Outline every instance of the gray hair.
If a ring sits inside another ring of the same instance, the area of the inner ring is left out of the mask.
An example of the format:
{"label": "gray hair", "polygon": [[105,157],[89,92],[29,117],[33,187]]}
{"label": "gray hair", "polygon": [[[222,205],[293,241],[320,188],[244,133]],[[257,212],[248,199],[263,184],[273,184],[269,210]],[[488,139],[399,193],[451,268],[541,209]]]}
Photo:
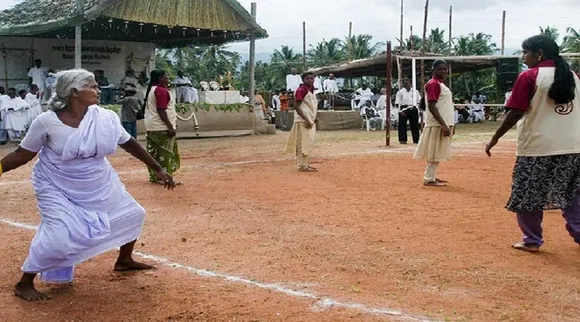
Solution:
{"label": "gray hair", "polygon": [[73,89],[80,90],[91,82],[95,82],[94,76],[92,73],[84,69],[73,69],[59,72],[56,75],[56,81],[53,89],[53,93],[48,103],[48,108],[53,111],[61,110],[67,106]]}

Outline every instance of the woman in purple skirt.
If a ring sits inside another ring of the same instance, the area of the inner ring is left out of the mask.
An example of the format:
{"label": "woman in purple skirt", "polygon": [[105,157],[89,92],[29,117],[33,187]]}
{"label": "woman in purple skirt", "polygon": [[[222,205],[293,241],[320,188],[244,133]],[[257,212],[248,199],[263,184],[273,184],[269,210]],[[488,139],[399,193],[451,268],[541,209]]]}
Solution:
{"label": "woman in purple skirt", "polygon": [[513,175],[512,192],[506,209],[516,213],[519,226],[523,233],[523,241],[512,245],[516,249],[531,252],[537,252],[544,242],[542,232],[543,210],[561,209],[567,223],[566,228],[576,243],[580,244],[580,136],[578,130],[580,126],[580,79],[571,70],[569,65],[560,55],[558,45],[550,38],[539,35],[525,40],[522,45],[524,62],[530,68],[519,75],[507,104],[509,111],[504,121],[486,147],[486,153],[491,156],[491,150],[505,133],[517,124],[517,157]]}

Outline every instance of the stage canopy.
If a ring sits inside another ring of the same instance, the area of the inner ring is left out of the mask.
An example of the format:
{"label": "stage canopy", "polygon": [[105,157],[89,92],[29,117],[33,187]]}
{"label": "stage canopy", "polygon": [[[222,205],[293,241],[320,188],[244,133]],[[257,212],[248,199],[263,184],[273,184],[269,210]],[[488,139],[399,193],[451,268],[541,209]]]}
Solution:
{"label": "stage canopy", "polygon": [[235,0],[82,0],[83,8],[82,15],[76,9],[77,0],[26,0],[12,8],[0,12],[0,36],[69,39],[75,39],[75,25],[83,24],[82,37],[86,40],[107,40],[154,43],[159,47],[175,47],[189,45],[215,45],[238,41],[248,41],[251,33],[255,33],[257,39],[269,37],[267,32],[256,23],[248,12]]}
{"label": "stage canopy", "polygon": [[[437,56],[432,54],[421,57],[409,55],[400,55],[392,54],[392,60],[393,76],[397,76],[398,70],[397,59],[402,67],[403,75],[410,75],[412,58],[417,60],[417,72],[420,72],[420,61],[425,60],[425,70],[426,74],[431,74],[431,66],[434,61],[438,59],[446,60],[451,66],[453,73],[460,73],[479,70],[496,67],[499,59],[518,59],[520,56]],[[386,73],[387,58],[387,54],[380,54],[370,58],[353,61],[352,62],[312,69],[309,71],[318,76],[327,76],[332,73],[336,77],[343,78],[353,78],[365,76],[372,76],[385,77]]]}

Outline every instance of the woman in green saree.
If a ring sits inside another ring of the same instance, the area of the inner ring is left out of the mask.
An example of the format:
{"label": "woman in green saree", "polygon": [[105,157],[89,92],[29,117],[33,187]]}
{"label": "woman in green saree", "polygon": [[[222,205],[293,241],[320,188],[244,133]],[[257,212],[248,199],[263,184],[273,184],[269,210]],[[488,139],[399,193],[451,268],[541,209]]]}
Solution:
{"label": "woman in green saree", "polygon": [[[180,158],[176,136],[177,113],[175,107],[175,99],[170,93],[167,87],[169,83],[169,79],[165,71],[161,70],[153,70],[150,74],[150,80],[146,94],[144,104],[145,125],[147,133],[147,150],[169,175],[173,175],[180,167]],[[155,183],[159,183],[155,174],[149,168],[149,181]]]}

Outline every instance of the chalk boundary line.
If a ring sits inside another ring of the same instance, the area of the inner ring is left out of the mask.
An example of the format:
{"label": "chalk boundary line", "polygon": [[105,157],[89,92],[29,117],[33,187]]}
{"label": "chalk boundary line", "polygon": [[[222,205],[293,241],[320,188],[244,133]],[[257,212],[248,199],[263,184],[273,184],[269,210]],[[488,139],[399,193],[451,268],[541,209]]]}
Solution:
{"label": "chalk boundary line", "polygon": [[[193,267],[172,261],[163,257],[136,251],[134,254],[143,258],[168,267],[176,269],[181,269],[202,277],[219,279],[235,283],[248,285],[298,298],[317,300],[311,307],[311,311],[327,311],[333,308],[342,308],[368,314],[389,316],[411,321],[419,321],[430,322],[435,320],[419,316],[407,314],[401,311],[385,308],[371,307],[362,303],[341,301],[325,296],[320,296],[310,292],[300,291],[285,287],[275,283],[267,283],[255,281],[245,278]],[[325,155],[320,156],[323,158],[359,155],[391,153],[402,153],[414,151],[415,146],[398,148],[387,150],[375,150]],[[291,158],[282,158],[284,159],[266,160],[255,160],[225,163],[218,163],[216,167],[260,163],[264,163],[285,161],[292,160]],[[29,230],[36,230],[37,226],[5,218],[0,218],[0,222],[13,227]],[[465,142],[467,143],[453,145],[453,147],[474,147],[482,144],[485,142]],[[14,181],[0,184],[1,185],[30,183],[30,181]],[[132,170],[134,171],[120,172],[118,174],[125,174],[145,172],[147,170]],[[187,166],[184,168],[196,168],[204,166]]]}
{"label": "chalk boundary line", "polygon": [[[324,159],[331,159],[343,157],[364,155],[403,154],[414,152],[416,146],[409,146],[407,147],[400,147],[388,149],[378,149],[350,152],[317,155],[317,158]],[[295,157],[287,157],[283,158],[258,160],[253,160],[226,162],[218,162],[210,164],[197,164],[181,166],[181,169],[200,169],[209,168],[211,169],[243,165],[266,163],[286,162],[295,160]],[[482,148],[481,157],[485,157],[483,150],[483,144],[488,143],[481,141],[472,141],[468,142],[462,142],[452,145],[452,149],[457,149],[451,156],[468,156],[479,157],[478,155],[461,153],[463,152],[476,151],[475,148]],[[495,147],[495,158],[506,158],[501,156],[503,151],[514,152],[515,156],[515,149],[500,147]],[[0,182],[0,187],[5,186],[31,183],[31,180],[19,180],[17,181],[12,181]],[[120,171],[116,173],[119,175],[126,175],[131,174],[146,173],[148,169],[134,169],[136,170]],[[511,139],[507,139],[502,142],[514,142],[517,140]]]}
{"label": "chalk boundary line", "polygon": [[[366,314],[389,316],[409,321],[431,322],[438,321],[430,318],[407,314],[401,311],[388,308],[371,307],[361,303],[340,301],[330,297],[317,295],[313,293],[304,291],[300,291],[285,287],[279,284],[261,282],[237,276],[229,275],[209,270],[196,268],[172,261],[163,257],[151,254],[135,251],[134,254],[145,259],[170,268],[184,270],[201,277],[218,279],[239,284],[249,285],[258,288],[272,291],[297,298],[316,300],[311,306],[311,311],[315,312],[320,311],[328,311],[334,308],[342,308],[355,311]],[[36,230],[38,226],[20,222],[5,218],[0,218],[0,222],[12,227],[29,230]]]}

